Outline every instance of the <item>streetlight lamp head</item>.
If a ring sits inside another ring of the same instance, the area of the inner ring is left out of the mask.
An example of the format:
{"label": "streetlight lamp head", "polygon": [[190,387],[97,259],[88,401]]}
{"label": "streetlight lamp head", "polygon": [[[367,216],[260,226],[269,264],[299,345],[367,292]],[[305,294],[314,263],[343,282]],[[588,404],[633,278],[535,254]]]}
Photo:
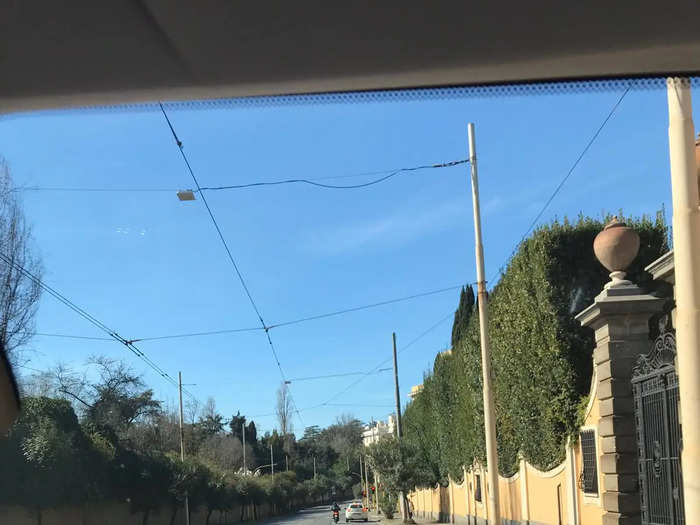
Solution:
{"label": "streetlight lamp head", "polygon": [[193,190],[189,189],[185,190],[181,190],[177,192],[177,196],[180,201],[191,201],[195,200],[195,195]]}

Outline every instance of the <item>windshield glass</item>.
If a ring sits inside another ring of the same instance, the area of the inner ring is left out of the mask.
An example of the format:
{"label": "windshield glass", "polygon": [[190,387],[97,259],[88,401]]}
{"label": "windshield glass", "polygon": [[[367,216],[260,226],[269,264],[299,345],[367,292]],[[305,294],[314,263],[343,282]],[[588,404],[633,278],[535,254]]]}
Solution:
{"label": "windshield glass", "polygon": [[[431,493],[468,503],[463,516],[484,516],[481,497],[487,497],[486,448],[479,304],[488,301],[499,473],[511,483],[529,469],[547,472],[567,462],[588,498],[600,495],[596,457],[603,453],[596,434],[585,434],[586,452],[577,437],[606,405],[598,409],[594,331],[577,318],[609,284],[627,282],[660,301],[639,324],[644,345],[666,329],[674,295],[671,282],[644,270],[672,249],[672,209],[668,96],[664,79],[622,79],[613,81],[415,90],[160,103],[11,114],[0,120],[0,310],[0,340],[18,376],[23,412],[0,447],[5,472],[0,489],[0,515],[16,516],[81,516],[89,525],[111,511],[126,523],[160,523],[161,519],[214,523],[273,518],[284,524],[294,510],[318,507],[318,523],[328,521],[328,504],[356,499],[348,508],[396,513],[426,511]],[[638,247],[629,260],[593,250],[594,239],[609,224],[635,233]],[[473,176],[478,176],[480,239],[475,236]],[[483,248],[483,272],[478,272],[477,239]],[[501,493],[504,508],[523,508]],[[474,150],[469,147],[468,124],[473,123]],[[700,97],[694,79],[688,93]]]}

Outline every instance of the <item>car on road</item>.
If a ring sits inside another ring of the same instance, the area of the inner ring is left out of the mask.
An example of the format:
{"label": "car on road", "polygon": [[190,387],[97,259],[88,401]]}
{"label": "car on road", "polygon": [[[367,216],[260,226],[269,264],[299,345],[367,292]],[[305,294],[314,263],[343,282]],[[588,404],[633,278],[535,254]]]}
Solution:
{"label": "car on road", "polygon": [[361,503],[355,502],[351,502],[347,507],[345,513],[345,522],[354,521],[361,521],[368,522],[368,509]]}

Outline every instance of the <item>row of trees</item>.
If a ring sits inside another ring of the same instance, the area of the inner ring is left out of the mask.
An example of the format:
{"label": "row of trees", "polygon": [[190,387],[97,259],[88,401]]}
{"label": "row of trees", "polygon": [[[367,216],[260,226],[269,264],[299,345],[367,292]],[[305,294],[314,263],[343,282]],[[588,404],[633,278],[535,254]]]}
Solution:
{"label": "row of trees", "polygon": [[[132,511],[142,513],[144,524],[155,510],[170,512],[172,521],[181,509],[185,494],[189,497],[190,509],[203,508],[207,510],[207,523],[212,512],[241,512],[240,518],[257,517],[258,507],[265,502],[274,513],[283,513],[304,505],[350,495],[360,476],[349,467],[356,465],[361,439],[361,423],[348,415],[327,428],[309,427],[301,439],[275,431],[259,436],[254,422],[239,413],[228,419],[220,415],[212,398],[201,407],[189,403],[184,428],[187,458],[183,463],[179,456],[179,423],[177,412],[164,406],[143,383],[142,378],[121,361],[97,357],[89,360],[91,379],[63,366],[27,378],[24,383],[23,413],[6,439],[0,440],[0,461],[11,474],[0,479],[0,503],[19,505],[34,509],[40,523],[42,509],[104,501],[128,502]],[[274,477],[270,475],[270,446],[276,461]],[[245,432],[246,460],[243,465],[243,432]]]}
{"label": "row of trees", "polygon": [[0,445],[0,460],[8,473],[0,479],[0,503],[24,506],[34,510],[40,525],[43,509],[105,501],[128,501],[132,512],[142,512],[144,525],[152,512],[164,510],[171,513],[171,523],[181,508],[186,493],[192,510],[203,506],[207,511],[207,524],[213,511],[240,511],[242,520],[245,507],[251,506],[254,518],[261,503],[269,503],[274,513],[287,511],[310,500],[317,500],[327,488],[321,483],[299,483],[293,473],[261,477],[240,476],[217,469],[194,458],[183,462],[173,453],[162,454],[131,449],[111,440],[92,420],[80,423],[68,400],[43,397],[24,398],[22,415],[7,438]]}
{"label": "row of trees", "polygon": [[[122,362],[99,357],[89,360],[93,380],[64,366],[27,378],[21,385],[24,397],[22,414],[7,437],[0,438],[0,461],[8,474],[0,478],[0,503],[21,505],[35,509],[40,522],[43,508],[105,500],[129,502],[133,512],[143,512],[143,523],[154,509],[169,508],[174,517],[186,492],[193,508],[204,506],[210,512],[250,506],[255,516],[257,506],[264,500],[278,513],[309,502],[321,501],[333,493],[348,494],[360,478],[349,466],[356,464],[361,438],[361,424],[352,417],[344,417],[327,429],[310,428],[298,442],[292,432],[290,399],[285,385],[280,390],[277,408],[279,430],[259,436],[254,422],[239,413],[227,419],[219,413],[212,398],[202,408],[191,402],[187,406],[187,421],[184,427],[187,461],[179,461],[179,424],[177,412],[156,399],[138,375]],[[36,278],[41,278],[42,266],[5,161],[0,159],[0,296],[0,349],[15,367],[26,365],[23,349],[32,336],[41,288]],[[271,446],[277,461],[275,477],[249,475],[270,473],[269,450]],[[314,458],[318,475],[314,476]]]}

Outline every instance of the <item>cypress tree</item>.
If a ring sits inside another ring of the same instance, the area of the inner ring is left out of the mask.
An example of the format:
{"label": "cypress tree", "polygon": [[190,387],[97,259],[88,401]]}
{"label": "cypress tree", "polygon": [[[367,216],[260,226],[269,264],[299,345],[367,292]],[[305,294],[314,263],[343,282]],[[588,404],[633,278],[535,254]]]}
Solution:
{"label": "cypress tree", "polygon": [[461,289],[459,304],[455,314],[452,331],[451,344],[453,348],[463,336],[469,324],[470,318],[474,309],[475,299],[474,293],[471,285],[470,285]]}

